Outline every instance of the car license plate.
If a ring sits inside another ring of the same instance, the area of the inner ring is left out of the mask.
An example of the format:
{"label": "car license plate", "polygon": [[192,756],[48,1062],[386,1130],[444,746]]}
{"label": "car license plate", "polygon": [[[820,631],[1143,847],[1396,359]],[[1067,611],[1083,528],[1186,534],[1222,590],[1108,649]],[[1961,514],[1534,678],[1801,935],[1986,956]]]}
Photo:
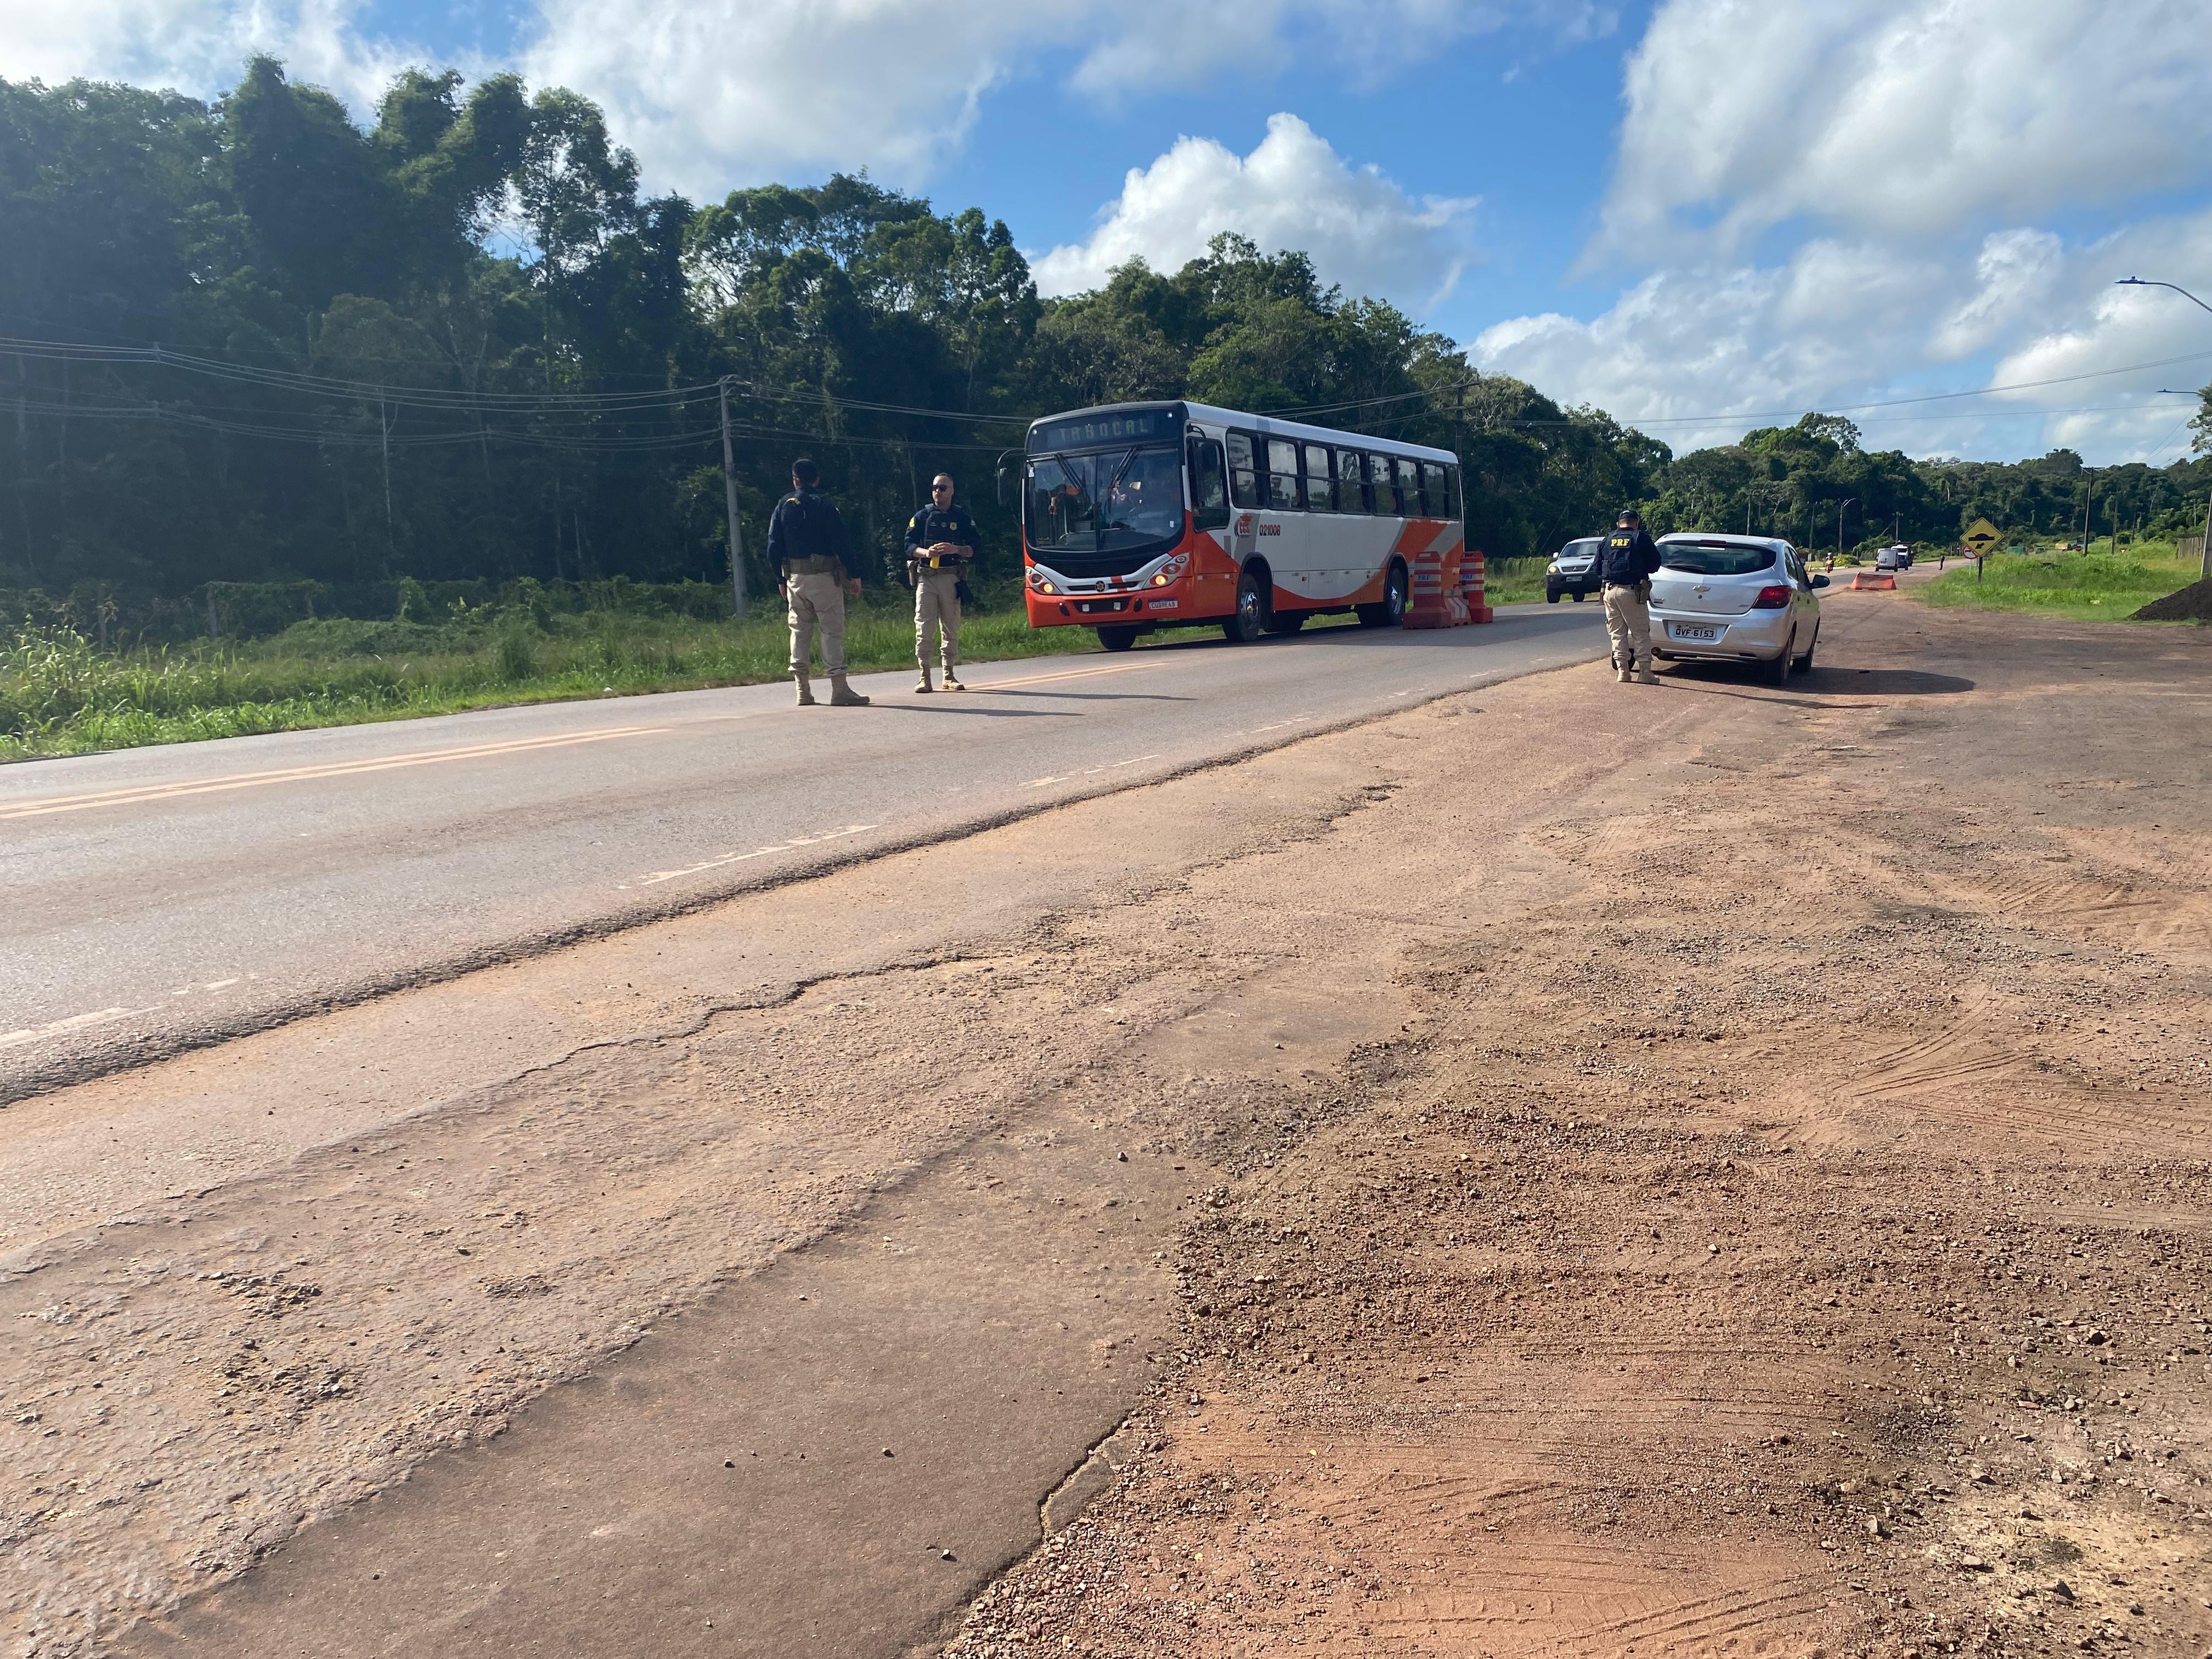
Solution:
{"label": "car license plate", "polygon": [[1670,637],[1678,640],[1711,641],[1717,641],[1722,630],[1717,626],[1704,626],[1672,623],[1669,627]]}

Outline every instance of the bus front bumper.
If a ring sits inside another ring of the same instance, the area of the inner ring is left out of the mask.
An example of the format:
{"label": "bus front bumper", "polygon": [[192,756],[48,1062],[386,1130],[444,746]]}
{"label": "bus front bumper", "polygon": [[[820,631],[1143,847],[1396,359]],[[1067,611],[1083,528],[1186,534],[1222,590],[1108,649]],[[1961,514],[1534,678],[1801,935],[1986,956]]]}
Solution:
{"label": "bus front bumper", "polygon": [[1026,592],[1027,618],[1031,627],[1146,625],[1180,620],[1188,601],[1175,584],[1165,589],[1128,590],[1124,592],[1046,595],[1032,587]]}

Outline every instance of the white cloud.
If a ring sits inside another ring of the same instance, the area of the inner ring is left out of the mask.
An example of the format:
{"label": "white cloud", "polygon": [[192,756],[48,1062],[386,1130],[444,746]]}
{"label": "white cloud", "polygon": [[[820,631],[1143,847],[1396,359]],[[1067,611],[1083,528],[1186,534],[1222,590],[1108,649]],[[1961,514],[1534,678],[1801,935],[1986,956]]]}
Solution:
{"label": "white cloud", "polygon": [[1352,168],[1299,117],[1279,112],[1270,118],[1267,135],[1249,156],[1240,157],[1214,139],[1185,137],[1146,168],[1133,168],[1087,241],[1055,247],[1032,263],[1042,291],[1064,294],[1098,286],[1111,269],[1137,256],[1167,271],[1203,253],[1210,239],[1221,232],[1241,232],[1267,251],[1291,249],[1308,252],[1324,282],[1341,283],[1350,293],[1389,296],[1419,311],[1450,289],[1472,253],[1467,234],[1474,198],[1413,198],[1374,167]]}
{"label": "white cloud", "polygon": [[[2021,456],[2068,444],[2097,461],[2172,459],[2187,400],[2158,398],[2157,387],[2212,379],[2212,361],[2113,376],[2104,371],[2212,349],[2212,319],[2174,295],[2112,287],[2133,270],[2188,283],[2212,271],[2212,211],[2172,210],[2171,196],[2212,179],[2212,40],[2199,0],[2149,0],[2098,9],[2075,0],[1842,0],[1783,7],[1746,0],[1665,0],[1627,64],[1616,171],[1583,264],[1629,267],[1632,285],[1590,321],[1552,314],[1497,323],[1479,335],[1472,356],[1571,400],[1595,402],[1686,450],[1815,408],[1853,414],[1871,444],[1916,453]],[[2063,383],[1981,397],[1898,404],[1892,400],[2045,380]],[[2148,216],[2109,234],[2066,234],[2133,207]]]}
{"label": "white cloud", "polygon": [[[516,58],[532,83],[566,85],[603,104],[616,137],[639,154],[650,187],[716,196],[734,185],[864,166],[902,184],[919,184],[964,143],[983,97],[1013,77],[1034,77],[1093,104],[1116,105],[1205,88],[1231,71],[1245,80],[1320,58],[1352,84],[1375,86],[1427,64],[1450,41],[1516,26],[1559,41],[1595,38],[1614,27],[1614,8],[1598,0],[1247,0],[1234,25],[1199,18],[1176,0],[523,0]],[[0,76],[60,79],[82,75],[152,82],[206,95],[229,85],[247,53],[264,49],[284,58],[295,77],[327,85],[365,112],[398,66],[452,58],[365,38],[352,0],[0,0]]]}
{"label": "white cloud", "polygon": [[1912,240],[1941,239],[2084,204],[2107,207],[2204,179],[2212,134],[2212,36],[2201,0],[2142,0],[2101,7],[2074,0],[1825,0],[1820,4],[1772,4],[1771,0],[1669,0],[1630,61],[1618,166],[1594,254],[1618,260],[1694,250],[1730,252],[1762,231],[1802,219],[1842,230]]}
{"label": "white cloud", "polygon": [[1231,27],[1203,26],[1180,0],[629,0],[616,28],[599,0],[538,0],[544,22],[525,64],[532,81],[567,84],[605,104],[614,131],[639,153],[649,177],[699,195],[795,173],[867,166],[899,181],[920,182],[965,142],[984,95],[1013,77],[1035,77],[1095,104],[1115,105],[1207,87],[1231,70],[1248,80],[1318,52],[1354,83],[1377,84],[1424,61],[1449,41],[1522,22],[1566,40],[1607,33],[1613,9],[1589,0],[1251,0]]}
{"label": "white cloud", "polygon": [[[1478,366],[1514,374],[1566,401],[1594,403],[1684,449],[1736,441],[1750,425],[1787,422],[1808,409],[1850,411],[1872,446],[1926,454],[2029,455],[2065,444],[2097,461],[2175,459],[2178,426],[2194,404],[2156,395],[2160,386],[2193,387],[2212,378],[2212,319],[2166,290],[2114,287],[2116,276],[2212,270],[2212,210],[2160,218],[2084,246],[2066,246],[2051,232],[2016,228],[1991,234],[1972,256],[1911,251],[1871,240],[1809,241],[1778,265],[1713,261],[1667,267],[1645,276],[1590,322],[1555,314],[1511,319],[1483,331],[1469,350]],[[1850,409],[1938,393],[2056,380],[1985,397]],[[2116,375],[2106,371],[2194,356],[2195,360]],[[1975,353],[1978,365],[1956,363],[1963,350]]]}
{"label": "white cloud", "polygon": [[118,80],[209,96],[232,85],[249,56],[264,52],[283,58],[293,79],[328,88],[359,112],[372,107],[392,76],[409,64],[429,61],[431,54],[400,43],[366,39],[355,26],[361,0],[74,0],[69,4],[0,4],[0,76],[56,82],[79,76]]}

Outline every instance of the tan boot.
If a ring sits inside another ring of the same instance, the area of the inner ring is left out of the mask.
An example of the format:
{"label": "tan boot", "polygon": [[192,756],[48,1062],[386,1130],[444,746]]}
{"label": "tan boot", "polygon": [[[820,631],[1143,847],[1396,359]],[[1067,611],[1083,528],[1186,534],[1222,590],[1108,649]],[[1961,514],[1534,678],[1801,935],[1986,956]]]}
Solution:
{"label": "tan boot", "polygon": [[929,669],[925,665],[920,669],[918,679],[914,690],[915,694],[931,694],[933,690]]}
{"label": "tan boot", "polygon": [[962,691],[967,688],[956,678],[953,668],[948,664],[943,671],[943,689],[946,691]]}
{"label": "tan boot", "polygon": [[1632,675],[1631,663],[1626,659],[1616,658],[1613,662],[1616,672],[1616,684],[1631,684]]}
{"label": "tan boot", "polygon": [[796,685],[796,706],[802,707],[815,706],[817,700],[813,695],[810,678],[805,672],[800,672],[794,676]]}
{"label": "tan boot", "polygon": [[866,696],[854,692],[848,685],[846,674],[843,671],[833,671],[830,676],[831,686],[830,706],[836,707],[867,706],[871,700]]}
{"label": "tan boot", "polygon": [[1650,659],[1645,659],[1640,664],[1636,676],[1637,683],[1647,685],[1656,685],[1660,683]]}

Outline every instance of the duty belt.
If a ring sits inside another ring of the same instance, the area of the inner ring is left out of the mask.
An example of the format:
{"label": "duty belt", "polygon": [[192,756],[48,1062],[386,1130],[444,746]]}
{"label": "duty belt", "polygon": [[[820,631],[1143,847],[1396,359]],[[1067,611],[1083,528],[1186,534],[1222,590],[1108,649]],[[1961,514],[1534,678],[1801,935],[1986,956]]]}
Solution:
{"label": "duty belt", "polygon": [[831,557],[810,557],[786,560],[785,568],[788,574],[821,575],[839,574],[842,568],[841,561]]}

